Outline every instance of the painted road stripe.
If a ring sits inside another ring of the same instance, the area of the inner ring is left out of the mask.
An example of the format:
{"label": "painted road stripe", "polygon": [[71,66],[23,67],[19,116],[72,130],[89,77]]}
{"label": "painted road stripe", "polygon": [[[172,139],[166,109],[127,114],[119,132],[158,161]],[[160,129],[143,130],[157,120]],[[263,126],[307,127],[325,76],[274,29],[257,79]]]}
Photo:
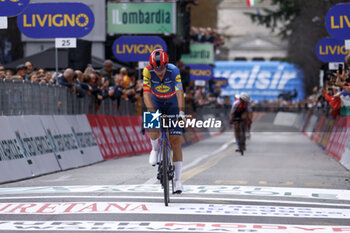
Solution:
{"label": "painted road stripe", "polygon": [[[295,188],[287,187],[274,187],[252,186],[231,186],[209,185],[184,185],[184,193],[189,194],[203,194],[232,195],[253,196],[276,197],[301,198],[323,199],[332,200],[350,200],[350,190],[330,189]],[[82,186],[54,186],[30,187],[0,188],[0,195],[22,194],[35,193],[63,193],[72,192],[77,193],[86,192],[91,193],[95,192],[114,193],[135,192],[144,193],[156,193],[163,192],[159,184],[155,185],[143,185],[104,185]]]}
{"label": "painted road stripe", "polygon": [[350,230],[350,226],[332,226],[300,225],[268,224],[255,223],[257,224],[246,223],[205,222],[185,222],[163,221],[83,221],[22,221],[0,221],[0,230],[10,231],[12,230],[23,231],[91,231],[99,232],[106,231],[120,231],[153,232],[228,232],[233,233],[244,232],[267,233],[277,233],[286,232],[290,233],[321,232],[347,232]]}
{"label": "painted road stripe", "polygon": [[279,206],[240,205],[214,204],[198,204],[176,203],[171,203],[166,209],[163,203],[133,202],[83,202],[53,202],[48,203],[42,202],[12,203],[0,203],[0,215],[40,214],[53,215],[76,214],[153,214],[186,215],[213,215],[236,216],[276,217],[311,218],[322,218],[345,219],[350,219],[350,209],[330,208],[317,208],[301,207]]}
{"label": "painted road stripe", "polygon": [[[350,207],[350,204],[336,203],[314,202],[289,201],[270,200],[254,199],[243,199],[225,198],[203,197],[195,197],[187,196],[181,195],[183,196],[171,196],[171,200],[187,201],[191,200],[192,201],[199,201],[214,202],[212,203],[219,202],[240,202],[263,203],[285,204],[304,205],[313,206],[316,205],[322,206],[343,207]],[[12,200],[35,199],[40,199],[47,202],[48,201],[44,199],[104,199],[102,200],[109,199],[125,199],[148,200],[159,200],[163,201],[165,197],[161,196],[127,196],[113,195],[115,196],[105,195],[101,196],[101,195],[96,196],[92,195],[86,196],[76,195],[72,196],[62,195],[57,196],[20,196],[4,197],[0,197],[0,200]]]}

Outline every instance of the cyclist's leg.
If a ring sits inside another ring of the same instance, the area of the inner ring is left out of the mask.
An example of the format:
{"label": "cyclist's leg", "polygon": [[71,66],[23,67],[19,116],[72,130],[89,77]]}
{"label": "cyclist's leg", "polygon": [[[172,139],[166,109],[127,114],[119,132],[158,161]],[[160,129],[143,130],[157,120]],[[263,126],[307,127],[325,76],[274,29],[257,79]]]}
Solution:
{"label": "cyclist's leg", "polygon": [[[171,147],[173,151],[173,155],[175,170],[175,175],[174,182],[175,186],[174,191],[180,193],[182,192],[182,185],[181,181],[183,157],[181,143],[182,145],[182,137],[181,139],[182,130],[179,126],[175,127],[172,125],[169,130],[169,142]],[[176,96],[175,96],[169,100],[169,103],[166,110],[167,114],[173,116],[172,119],[173,121],[177,121],[177,116],[179,113]]]}
{"label": "cyclist's leg", "polygon": [[[153,166],[155,165],[157,161],[157,157],[159,152],[159,143],[160,133],[160,129],[151,129],[149,130],[150,136],[150,140],[152,145],[152,149],[149,156],[149,163]],[[153,104],[155,109],[158,110],[159,108],[160,112],[161,112],[159,103],[153,99],[152,100]]]}
{"label": "cyclist's leg", "polygon": [[243,122],[242,122],[244,127],[246,139],[247,138],[249,137],[249,116],[248,111],[245,111],[242,115]]}
{"label": "cyclist's leg", "polygon": [[235,123],[234,121],[234,133],[236,141],[237,146],[238,145],[239,139],[239,132],[240,122],[236,121]]}
{"label": "cyclist's leg", "polygon": [[247,131],[250,139],[250,134],[251,128],[253,117],[253,113],[254,112],[250,111],[248,113]]}
{"label": "cyclist's leg", "polygon": [[175,167],[175,181],[181,181],[182,167],[182,165],[183,157],[181,144],[182,140],[180,135],[170,135],[169,137],[170,145],[173,151],[173,159]]}
{"label": "cyclist's leg", "polygon": [[240,113],[235,112],[234,114],[233,112],[233,117],[234,129],[234,133],[236,141],[237,146],[238,146],[239,140],[239,133],[240,121],[235,120],[237,119],[240,119],[242,114]]}

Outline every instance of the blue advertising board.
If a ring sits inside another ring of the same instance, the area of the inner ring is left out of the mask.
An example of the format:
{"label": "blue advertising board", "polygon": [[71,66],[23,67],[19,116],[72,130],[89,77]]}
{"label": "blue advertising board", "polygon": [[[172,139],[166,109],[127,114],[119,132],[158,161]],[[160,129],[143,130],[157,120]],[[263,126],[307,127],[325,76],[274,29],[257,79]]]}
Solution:
{"label": "blue advertising board", "polygon": [[321,61],[326,62],[344,62],[345,57],[349,54],[350,50],[346,50],[344,41],[332,38],[324,38],[322,39],[317,42],[315,50],[317,56]]}
{"label": "blue advertising board", "polygon": [[82,3],[35,3],[29,5],[22,14],[17,17],[17,23],[21,32],[28,37],[35,38],[66,38],[70,37],[78,38],[83,37],[90,33],[94,26],[94,14],[88,6]]}
{"label": "blue advertising board", "polygon": [[222,87],[227,87],[228,85],[228,79],[223,77],[214,77],[213,80],[215,83],[216,84],[218,84]]}
{"label": "blue advertising board", "polygon": [[30,1],[31,0],[0,0],[0,16],[15,16],[21,13],[28,5]]}
{"label": "blue advertising board", "polygon": [[149,57],[153,50],[158,49],[162,49],[167,52],[167,46],[165,42],[162,38],[155,36],[121,36],[115,40],[112,47],[114,56],[120,61],[129,62],[144,61],[148,61]]}
{"label": "blue advertising board", "polygon": [[213,76],[213,70],[212,66],[203,64],[187,64],[184,66],[188,66],[190,69],[190,79],[191,81],[198,80],[202,80],[209,81]]}
{"label": "blue advertising board", "polygon": [[290,63],[274,61],[267,62],[263,61],[254,61],[250,62],[242,61],[215,61],[214,77],[223,77],[228,79],[228,86],[222,89],[222,96],[230,96],[233,101],[236,94],[243,92],[247,92],[251,97],[253,101],[260,102],[264,100],[276,100],[279,94],[290,91],[292,93],[296,90],[298,94],[295,100],[299,100],[304,99],[305,95],[304,88],[304,77],[300,70]]}
{"label": "blue advertising board", "polygon": [[350,4],[348,3],[340,3],[342,4],[337,4],[331,8],[330,9],[327,13],[325,20],[326,29],[331,36],[338,39],[350,39]]}

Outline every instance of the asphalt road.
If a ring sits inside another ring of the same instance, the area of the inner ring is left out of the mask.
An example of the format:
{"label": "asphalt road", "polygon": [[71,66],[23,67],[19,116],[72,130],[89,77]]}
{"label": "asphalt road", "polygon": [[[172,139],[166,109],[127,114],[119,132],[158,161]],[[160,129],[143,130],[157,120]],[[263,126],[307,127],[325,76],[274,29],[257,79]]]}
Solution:
{"label": "asphalt road", "polygon": [[172,195],[169,207],[164,207],[162,190],[155,177],[157,169],[148,165],[148,155],[142,155],[106,161],[89,166],[16,182],[0,185],[0,232],[145,232],[314,232],[350,232],[350,173],[332,157],[324,153],[321,149],[302,134],[291,128],[272,125],[273,115],[262,115],[255,125],[244,156],[237,154],[232,132],[227,132],[184,148],[184,171],[183,176],[184,192],[180,195]]}

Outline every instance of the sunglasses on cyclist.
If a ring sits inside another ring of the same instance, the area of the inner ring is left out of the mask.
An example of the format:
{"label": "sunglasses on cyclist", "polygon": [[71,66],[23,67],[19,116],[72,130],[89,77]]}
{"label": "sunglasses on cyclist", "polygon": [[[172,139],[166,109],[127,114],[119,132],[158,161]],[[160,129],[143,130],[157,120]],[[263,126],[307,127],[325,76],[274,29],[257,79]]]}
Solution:
{"label": "sunglasses on cyclist", "polygon": [[160,66],[156,68],[154,68],[154,70],[159,72],[164,70],[166,67],[166,65],[161,65],[163,66]]}

